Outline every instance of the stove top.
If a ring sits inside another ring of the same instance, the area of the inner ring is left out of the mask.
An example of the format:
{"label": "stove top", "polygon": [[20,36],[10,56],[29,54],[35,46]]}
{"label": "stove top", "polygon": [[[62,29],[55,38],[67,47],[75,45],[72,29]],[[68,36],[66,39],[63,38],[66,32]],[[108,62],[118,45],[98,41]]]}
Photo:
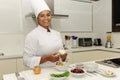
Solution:
{"label": "stove top", "polygon": [[119,68],[120,66],[120,58],[114,58],[112,59],[108,59],[100,61],[96,61],[96,63],[97,63],[111,67],[115,68]]}

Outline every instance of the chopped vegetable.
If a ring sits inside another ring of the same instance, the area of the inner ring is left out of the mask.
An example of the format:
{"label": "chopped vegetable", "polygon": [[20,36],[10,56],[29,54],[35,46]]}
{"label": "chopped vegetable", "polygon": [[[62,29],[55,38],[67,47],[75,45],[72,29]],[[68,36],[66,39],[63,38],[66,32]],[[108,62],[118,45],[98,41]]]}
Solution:
{"label": "chopped vegetable", "polygon": [[68,77],[70,75],[69,71],[66,71],[66,72],[59,74],[54,74],[54,73],[49,75],[52,77],[59,77],[57,78],[62,77]]}

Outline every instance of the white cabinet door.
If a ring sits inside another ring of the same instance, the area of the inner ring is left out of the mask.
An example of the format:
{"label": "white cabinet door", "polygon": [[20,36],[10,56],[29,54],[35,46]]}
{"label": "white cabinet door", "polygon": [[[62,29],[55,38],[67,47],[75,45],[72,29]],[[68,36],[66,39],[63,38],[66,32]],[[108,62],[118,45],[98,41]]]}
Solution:
{"label": "white cabinet door", "polygon": [[17,58],[17,71],[21,71],[29,69],[29,68],[25,66],[23,62],[23,58]]}
{"label": "white cabinet door", "polygon": [[69,4],[70,0],[54,0],[54,14],[67,15],[68,15],[68,10],[70,9],[68,9],[70,5]]}
{"label": "white cabinet door", "polygon": [[9,59],[5,60],[0,60],[0,80],[2,80],[2,75],[5,74],[16,72],[16,59]]}
{"label": "white cabinet door", "polygon": [[22,31],[22,24],[21,9],[21,0],[0,0],[0,33],[17,33]]}

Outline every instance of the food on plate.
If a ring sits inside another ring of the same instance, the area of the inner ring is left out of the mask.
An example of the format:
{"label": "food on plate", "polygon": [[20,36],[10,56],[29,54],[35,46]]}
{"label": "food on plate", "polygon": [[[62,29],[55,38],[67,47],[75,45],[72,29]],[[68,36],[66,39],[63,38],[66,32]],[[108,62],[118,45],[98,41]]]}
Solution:
{"label": "food on plate", "polygon": [[60,71],[67,71],[69,67],[67,63],[65,62],[56,62],[56,64],[55,68]]}
{"label": "food on plate", "polygon": [[111,71],[107,70],[106,70],[105,69],[104,74],[110,76],[115,74]]}
{"label": "food on plate", "polygon": [[56,65],[59,66],[64,66],[66,64],[63,62],[58,61],[57,63],[56,61]]}
{"label": "food on plate", "polygon": [[63,49],[61,49],[57,52],[59,52],[60,55],[61,53],[61,55],[67,52]]}
{"label": "food on plate", "polygon": [[41,70],[42,69],[38,66],[35,66],[33,70],[34,74],[40,74]]}
{"label": "food on plate", "polygon": [[70,71],[73,73],[84,73],[84,70],[77,68],[73,69]]}
{"label": "food on plate", "polygon": [[59,73],[55,74],[55,73],[50,74],[51,77],[56,77],[57,78],[64,77],[68,77],[70,75],[69,71],[65,71],[67,72],[61,73],[57,74]]}

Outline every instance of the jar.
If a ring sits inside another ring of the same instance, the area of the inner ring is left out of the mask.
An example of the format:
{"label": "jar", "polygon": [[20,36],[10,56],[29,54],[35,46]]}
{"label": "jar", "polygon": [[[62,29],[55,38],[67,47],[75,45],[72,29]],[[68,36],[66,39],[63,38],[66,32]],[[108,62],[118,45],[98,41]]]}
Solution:
{"label": "jar", "polygon": [[78,45],[77,41],[78,43],[77,38],[76,36],[72,36],[72,46],[73,48],[77,48],[77,43]]}
{"label": "jar", "polygon": [[66,49],[70,49],[71,47],[71,36],[65,35],[65,47]]}
{"label": "jar", "polygon": [[39,66],[35,66],[33,70],[34,74],[40,74],[41,72],[41,67]]}

